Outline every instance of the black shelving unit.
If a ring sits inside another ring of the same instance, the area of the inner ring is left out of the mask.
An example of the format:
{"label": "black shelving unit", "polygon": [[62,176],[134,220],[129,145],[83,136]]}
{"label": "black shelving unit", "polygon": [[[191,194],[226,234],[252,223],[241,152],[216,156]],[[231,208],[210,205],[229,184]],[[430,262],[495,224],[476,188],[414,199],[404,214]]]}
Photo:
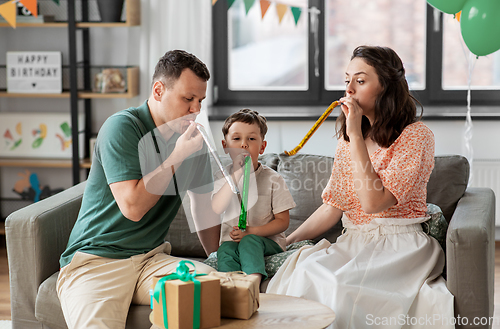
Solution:
{"label": "black shelving unit", "polygon": [[[92,89],[90,54],[90,36],[89,29],[93,26],[105,26],[109,27],[120,26],[131,26],[140,24],[137,17],[140,17],[140,4],[139,0],[126,0],[127,22],[109,23],[89,22],[89,13],[88,0],[81,0],[81,22],[77,22],[76,17],[76,0],[68,0],[68,35],[69,57],[70,83],[70,105],[71,111],[72,127],[79,127],[78,120],[79,101],[84,101],[85,127],[84,132],[78,131],[78,129],[72,129],[72,138],[74,142],[72,144],[72,167],[73,185],[80,183],[80,172],[79,147],[78,138],[80,133],[84,133],[84,146],[85,150],[84,157],[89,159],[89,142],[91,135],[91,99],[87,97],[80,97],[78,89],[78,80],[77,82],[79,64],[77,61],[77,33],[79,30],[82,34],[82,56],[84,90],[88,91]],[[129,90],[128,97],[138,94],[138,90],[132,91]],[[131,88],[129,82],[129,89]]]}
{"label": "black shelving unit", "polygon": [[[73,185],[79,184],[81,170],[90,168],[89,140],[91,136],[92,108],[92,99],[113,98],[130,98],[138,95],[138,67],[123,66],[119,68],[126,70],[128,90],[124,93],[98,93],[92,92],[92,68],[90,54],[90,29],[94,27],[102,27],[107,28],[136,26],[140,24],[140,0],[125,0],[126,20],[121,22],[107,23],[96,21],[94,12],[94,19],[90,21],[89,4],[92,0],[65,0],[67,19],[48,23],[19,23],[18,28],[33,27],[31,28],[48,27],[66,28],[68,32],[68,57],[69,64],[63,66],[63,75],[66,71],[69,82],[60,94],[13,94],[0,89],[0,97],[28,97],[51,98],[69,98],[72,130],[72,155],[71,160],[30,159],[12,159],[0,158],[0,166],[15,167],[19,166],[28,167],[40,167],[71,168]],[[80,150],[79,137],[84,133],[84,160],[80,160]],[[85,123],[83,132],[79,130],[79,113],[83,108]],[[4,27],[11,28],[7,23],[0,23],[0,28]],[[0,72],[5,69],[5,65],[0,65]],[[81,55],[81,61],[78,61],[78,55]],[[83,86],[79,85],[83,80]],[[109,68],[117,66],[110,65]]]}
{"label": "black shelving unit", "polygon": [[[78,116],[79,109],[78,84],[77,59],[77,42],[76,9],[75,0],[68,0],[67,10],[68,24],[68,45],[70,76],[70,105],[71,113],[72,139],[72,171],[73,185],[79,184],[80,180],[79,140],[79,136],[80,132],[78,128],[79,127]],[[84,50],[89,48],[89,35],[88,28],[82,29],[83,37],[83,41],[87,43],[82,46]],[[83,20],[88,20],[87,1],[82,1],[82,16]],[[85,108],[85,115],[91,115],[90,104],[88,104],[89,109]],[[84,58],[84,62],[89,62],[89,58]],[[89,52],[84,51],[84,56]],[[86,130],[91,129],[86,126]],[[86,144],[88,147],[88,143],[86,139]],[[85,105],[87,108],[87,101]],[[84,16],[86,13],[87,17]]]}

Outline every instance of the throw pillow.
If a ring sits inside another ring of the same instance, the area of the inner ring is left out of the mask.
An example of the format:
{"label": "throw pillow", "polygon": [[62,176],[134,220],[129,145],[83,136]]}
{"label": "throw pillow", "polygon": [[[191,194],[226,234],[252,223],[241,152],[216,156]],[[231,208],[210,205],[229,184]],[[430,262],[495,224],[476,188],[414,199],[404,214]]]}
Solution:
{"label": "throw pillow", "polygon": [[423,230],[429,235],[436,239],[440,244],[444,251],[446,250],[446,236],[448,227],[448,223],[446,220],[440,207],[434,204],[428,203],[427,206],[427,210],[426,214],[430,215],[430,219],[422,223]]}
{"label": "throw pillow", "polygon": [[203,263],[210,266],[216,270],[218,270],[218,268],[217,263],[218,265],[217,258],[217,251],[215,251],[210,254],[207,259],[203,261]]}

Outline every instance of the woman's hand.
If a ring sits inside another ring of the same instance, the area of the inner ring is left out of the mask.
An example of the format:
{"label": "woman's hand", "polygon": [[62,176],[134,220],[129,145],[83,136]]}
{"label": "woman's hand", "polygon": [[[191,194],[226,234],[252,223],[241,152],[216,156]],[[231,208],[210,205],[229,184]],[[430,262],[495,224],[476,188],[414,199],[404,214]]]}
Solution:
{"label": "woman's hand", "polygon": [[357,101],[353,97],[346,96],[339,100],[341,104],[341,108],[343,112],[346,117],[346,132],[350,139],[351,139],[357,136],[362,138],[362,131],[361,126],[363,114],[363,109],[359,105]]}

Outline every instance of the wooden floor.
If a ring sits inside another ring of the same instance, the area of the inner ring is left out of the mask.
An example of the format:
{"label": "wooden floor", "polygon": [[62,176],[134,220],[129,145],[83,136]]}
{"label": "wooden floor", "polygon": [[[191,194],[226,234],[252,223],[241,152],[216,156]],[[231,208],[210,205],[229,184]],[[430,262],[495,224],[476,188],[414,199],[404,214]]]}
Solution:
{"label": "wooden floor", "polygon": [[8,271],[7,254],[5,246],[5,236],[0,234],[0,320],[11,320],[10,307],[10,295],[9,282]]}
{"label": "wooden floor", "polygon": [[[5,245],[5,236],[0,234],[0,320],[11,320],[10,307],[10,294],[8,272],[7,255]],[[495,253],[495,290],[494,303],[495,305],[493,329],[500,329],[500,243],[497,241]]]}

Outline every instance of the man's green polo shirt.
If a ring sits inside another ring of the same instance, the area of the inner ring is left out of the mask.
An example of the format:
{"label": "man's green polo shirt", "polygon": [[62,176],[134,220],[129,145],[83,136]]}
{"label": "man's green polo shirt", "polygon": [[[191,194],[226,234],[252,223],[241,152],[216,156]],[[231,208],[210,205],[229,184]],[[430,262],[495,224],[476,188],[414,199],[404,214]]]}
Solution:
{"label": "man's green polo shirt", "polygon": [[[141,165],[145,155],[139,154],[139,142],[145,135],[150,136],[152,131],[157,131],[146,102],[139,107],[123,110],[109,117],[100,129],[95,145],[95,151],[92,165],[86,185],[78,218],[72,231],[65,252],[61,255],[60,262],[61,268],[70,263],[73,256],[78,251],[115,259],[122,259],[148,252],[163,243],[169,227],[179,208],[185,191],[190,190],[196,193],[209,193],[213,188],[213,181],[208,153],[205,147],[184,161],[176,171],[175,177],[166,191],[174,191],[161,196],[158,202],[137,223],[125,218],[118,207],[109,187],[111,183],[142,178]],[[175,134],[167,141],[156,136],[162,159],[169,156],[180,134]]]}

